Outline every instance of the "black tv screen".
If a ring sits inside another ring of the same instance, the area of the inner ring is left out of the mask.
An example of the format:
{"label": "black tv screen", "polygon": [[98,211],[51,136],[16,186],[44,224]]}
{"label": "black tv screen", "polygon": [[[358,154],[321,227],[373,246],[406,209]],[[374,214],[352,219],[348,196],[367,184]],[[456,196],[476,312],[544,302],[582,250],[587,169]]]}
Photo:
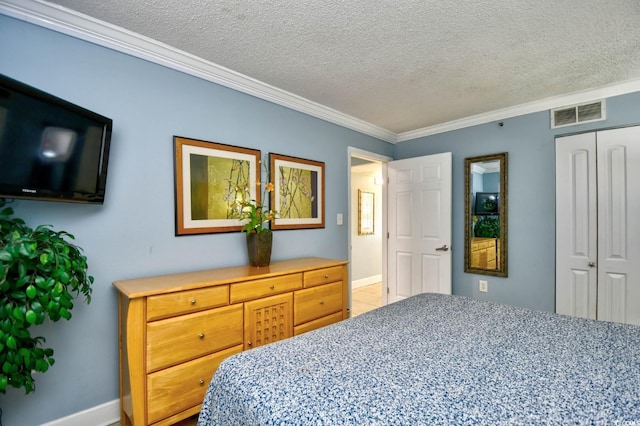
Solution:
{"label": "black tv screen", "polygon": [[21,198],[103,204],[104,202],[109,151],[113,120],[2,75],[0,75],[0,198]]}
{"label": "black tv screen", "polygon": [[475,206],[474,215],[499,215],[499,193],[495,192],[477,192],[475,195]]}

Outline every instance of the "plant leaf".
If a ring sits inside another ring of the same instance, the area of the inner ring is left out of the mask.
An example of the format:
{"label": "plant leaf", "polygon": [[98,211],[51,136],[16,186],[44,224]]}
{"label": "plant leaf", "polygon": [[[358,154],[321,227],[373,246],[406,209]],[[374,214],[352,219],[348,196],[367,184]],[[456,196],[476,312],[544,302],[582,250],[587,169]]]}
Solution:
{"label": "plant leaf", "polygon": [[0,261],[5,262],[11,262],[13,259],[13,257],[11,253],[6,249],[0,249]]}
{"label": "plant leaf", "polygon": [[[17,345],[16,340],[14,336],[8,336],[6,342],[6,346],[10,349],[17,349]],[[3,368],[4,370],[4,365]]]}

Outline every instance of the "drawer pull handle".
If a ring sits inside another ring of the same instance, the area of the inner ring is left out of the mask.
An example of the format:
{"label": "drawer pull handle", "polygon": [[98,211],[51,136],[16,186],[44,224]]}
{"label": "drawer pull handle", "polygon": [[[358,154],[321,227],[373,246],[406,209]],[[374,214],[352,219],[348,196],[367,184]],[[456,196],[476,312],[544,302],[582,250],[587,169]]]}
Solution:
{"label": "drawer pull handle", "polygon": [[320,304],[323,305],[324,303],[324,301],[322,300],[320,300]]}
{"label": "drawer pull handle", "polygon": [[199,336],[200,339],[204,339],[205,335],[204,333],[200,333]]}
{"label": "drawer pull handle", "polygon": [[190,301],[191,305],[195,305],[196,304],[196,300],[194,299],[193,299]]}
{"label": "drawer pull handle", "polygon": [[201,384],[199,385],[204,385],[205,383],[206,382],[202,379],[200,379],[199,383]]}
{"label": "drawer pull handle", "polygon": [[325,274],[324,277],[326,279],[330,278],[329,277],[329,274]]}
{"label": "drawer pull handle", "polygon": [[270,287],[270,289],[273,289],[271,290],[275,289],[275,285],[272,284]]}
{"label": "drawer pull handle", "polygon": [[248,346],[252,346],[252,342],[250,341],[248,341],[247,344]]}

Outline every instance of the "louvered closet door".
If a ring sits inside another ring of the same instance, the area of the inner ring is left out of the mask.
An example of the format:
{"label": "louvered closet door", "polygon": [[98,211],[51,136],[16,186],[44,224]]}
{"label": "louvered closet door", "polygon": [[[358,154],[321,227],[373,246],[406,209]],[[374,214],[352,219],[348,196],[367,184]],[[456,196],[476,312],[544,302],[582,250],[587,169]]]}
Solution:
{"label": "louvered closet door", "polygon": [[557,138],[556,146],[556,311],[561,314],[640,325],[640,127],[631,127]]}

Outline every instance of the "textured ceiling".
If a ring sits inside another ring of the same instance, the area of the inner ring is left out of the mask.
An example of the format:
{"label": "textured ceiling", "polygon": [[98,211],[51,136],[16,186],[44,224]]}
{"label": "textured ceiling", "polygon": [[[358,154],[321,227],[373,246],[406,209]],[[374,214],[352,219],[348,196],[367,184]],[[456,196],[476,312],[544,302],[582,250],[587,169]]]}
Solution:
{"label": "textured ceiling", "polygon": [[55,0],[51,2],[156,40],[301,97],[396,133],[402,133],[556,96],[640,79],[640,2],[636,0],[469,0],[179,0]]}

